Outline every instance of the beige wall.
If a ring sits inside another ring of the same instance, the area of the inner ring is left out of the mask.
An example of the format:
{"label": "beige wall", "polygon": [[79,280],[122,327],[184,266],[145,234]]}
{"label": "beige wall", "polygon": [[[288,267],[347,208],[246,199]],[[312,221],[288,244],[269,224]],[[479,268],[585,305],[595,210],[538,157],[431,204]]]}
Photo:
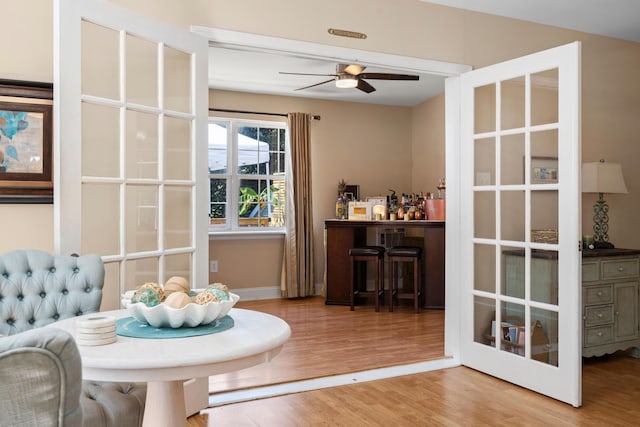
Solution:
{"label": "beige wall", "polygon": [[[583,76],[582,123],[583,161],[594,161],[600,158],[621,162],[630,194],[609,196],[611,240],[620,247],[640,247],[640,230],[636,225],[636,214],[640,209],[640,172],[635,164],[640,155],[640,129],[636,123],[640,113],[640,81],[636,78],[640,65],[640,44],[423,3],[416,0],[327,0],[320,2],[285,0],[247,0],[240,2],[221,0],[192,0],[184,3],[171,0],[111,0],[141,13],[186,28],[190,25],[200,25],[327,44],[344,47],[461,63],[479,67],[577,40],[582,40]],[[314,171],[314,181],[325,179],[318,191],[318,210],[316,222],[330,213],[332,187],[337,176],[361,185],[363,191],[372,193],[386,191],[390,183],[397,183],[398,188],[426,189],[443,173],[435,171],[443,167],[443,137],[436,127],[441,118],[422,118],[422,112],[438,109],[429,103],[414,110],[406,121],[420,124],[408,131],[413,132],[410,153],[423,155],[428,148],[419,141],[429,141],[426,171],[421,162],[408,172],[396,165],[383,173],[368,165],[379,165],[379,153],[372,150],[359,154],[357,163],[350,155],[359,150],[359,129],[347,125],[340,133],[355,138],[343,139],[358,148],[343,147],[314,159],[314,163],[334,165],[327,171]],[[13,50],[11,59],[0,62],[0,78],[52,81],[52,2],[43,0],[23,0],[3,5],[3,16],[11,16],[0,27],[0,36],[5,40],[19,40],[20,49]],[[14,248],[37,247],[48,249],[52,247],[52,209],[50,205],[1,205],[0,223],[5,224],[5,233],[0,244],[0,251]],[[317,139],[331,145],[331,110],[324,114],[319,107],[313,113],[323,115],[323,121],[314,124]],[[332,27],[368,33],[366,41],[330,36],[326,30]],[[595,200],[595,195],[585,195],[583,203],[583,229],[589,233],[591,224],[591,206]],[[394,138],[387,138],[374,148],[386,150]],[[401,164],[411,155],[401,152],[396,164]],[[354,122],[363,119],[359,113],[351,111]],[[432,103],[444,102],[436,97]],[[426,124],[433,119],[434,127]],[[306,13],[310,6],[314,13]]]}

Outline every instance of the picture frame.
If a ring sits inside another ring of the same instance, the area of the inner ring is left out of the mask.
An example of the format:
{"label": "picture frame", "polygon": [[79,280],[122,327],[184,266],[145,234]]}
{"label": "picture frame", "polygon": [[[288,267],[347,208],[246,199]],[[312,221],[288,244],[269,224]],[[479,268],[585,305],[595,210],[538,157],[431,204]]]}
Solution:
{"label": "picture frame", "polygon": [[348,199],[348,201],[358,201],[359,199],[359,185],[355,184],[353,185],[346,185],[345,190],[345,194]]}
{"label": "picture frame", "polygon": [[558,183],[558,157],[537,157],[531,156],[530,174],[531,172],[530,180],[531,184],[553,184]]}
{"label": "picture frame", "polygon": [[17,204],[36,203],[53,204],[53,85],[49,83],[20,81],[0,79],[0,203],[12,203]]}

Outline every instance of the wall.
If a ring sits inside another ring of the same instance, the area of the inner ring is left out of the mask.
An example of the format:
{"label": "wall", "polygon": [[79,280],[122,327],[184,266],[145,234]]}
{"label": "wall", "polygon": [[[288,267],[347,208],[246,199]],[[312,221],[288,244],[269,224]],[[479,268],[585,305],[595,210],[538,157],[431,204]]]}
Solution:
{"label": "wall", "polygon": [[[577,40],[582,41],[582,119],[583,161],[595,161],[601,158],[622,163],[629,195],[609,195],[611,240],[619,247],[640,247],[640,228],[636,227],[636,214],[640,209],[640,172],[634,165],[640,154],[640,129],[636,123],[640,113],[640,81],[636,78],[640,65],[640,44],[429,4],[413,0],[327,0],[320,2],[285,0],[232,2],[224,0],[192,0],[188,2],[176,2],[172,0],[111,0],[138,12],[186,28],[192,24],[374,51],[467,64],[479,67]],[[3,4],[3,16],[9,17],[0,28],[1,39],[14,41],[20,48],[12,50],[12,61],[3,60],[0,66],[0,78],[45,81],[52,81],[52,2],[44,0],[24,0]],[[26,247],[52,248],[53,211],[51,205],[1,205],[0,223],[7,225],[0,246],[0,251]],[[356,182],[365,173],[347,155],[325,156],[317,161],[335,163],[336,173],[345,173],[344,179]],[[365,41],[331,36],[326,32],[330,27],[365,32],[368,36]],[[591,224],[591,208],[596,195],[585,195],[583,201],[583,229],[589,233]],[[368,178],[360,183],[367,186],[366,191],[386,191],[386,186],[379,183],[401,178],[388,176],[384,178]],[[439,176],[412,171],[405,185],[410,188],[412,179],[420,179],[429,185]],[[350,128],[348,132],[357,136],[357,129]],[[437,161],[434,156],[433,165],[444,164]],[[328,192],[334,182],[325,185]],[[414,143],[412,149],[420,150]]]}

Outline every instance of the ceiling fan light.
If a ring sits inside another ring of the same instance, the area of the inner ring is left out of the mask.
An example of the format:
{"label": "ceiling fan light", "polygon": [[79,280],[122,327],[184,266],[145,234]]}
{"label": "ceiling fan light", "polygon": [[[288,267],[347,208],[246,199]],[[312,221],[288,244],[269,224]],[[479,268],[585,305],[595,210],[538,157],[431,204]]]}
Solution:
{"label": "ceiling fan light", "polygon": [[337,88],[353,88],[357,87],[358,83],[358,79],[354,76],[346,75],[341,75],[336,77],[336,83],[335,83]]}

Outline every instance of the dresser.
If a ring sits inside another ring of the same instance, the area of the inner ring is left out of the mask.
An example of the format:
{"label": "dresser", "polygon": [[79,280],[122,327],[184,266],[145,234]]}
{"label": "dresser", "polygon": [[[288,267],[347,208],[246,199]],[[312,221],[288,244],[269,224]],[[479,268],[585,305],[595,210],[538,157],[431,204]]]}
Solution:
{"label": "dresser", "polygon": [[640,321],[638,315],[640,301],[639,290],[640,268],[640,250],[624,249],[584,250],[582,261],[582,303],[583,325],[583,357],[598,356],[633,347],[632,355],[640,358]]}

